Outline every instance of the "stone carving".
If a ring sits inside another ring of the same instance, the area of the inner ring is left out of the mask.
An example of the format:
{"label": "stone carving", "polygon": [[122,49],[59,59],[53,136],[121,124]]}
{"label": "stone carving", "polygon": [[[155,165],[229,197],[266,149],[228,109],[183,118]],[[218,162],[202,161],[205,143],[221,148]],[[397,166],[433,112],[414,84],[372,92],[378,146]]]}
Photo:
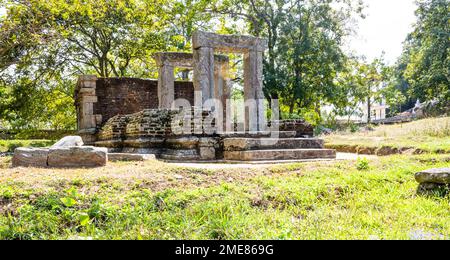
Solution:
{"label": "stone carving", "polygon": [[89,143],[93,143],[95,140],[95,135],[97,128],[102,122],[102,116],[94,113],[94,103],[97,103],[98,99],[96,95],[96,86],[97,76],[86,75],[79,78],[75,92],[75,103],[77,111],[77,122],[79,133],[83,138],[84,142]]}
{"label": "stone carving", "polygon": [[84,144],[82,138],[79,136],[68,136],[66,137],[65,137],[60,140],[52,146],[51,147],[51,148],[68,147],[83,146]]}

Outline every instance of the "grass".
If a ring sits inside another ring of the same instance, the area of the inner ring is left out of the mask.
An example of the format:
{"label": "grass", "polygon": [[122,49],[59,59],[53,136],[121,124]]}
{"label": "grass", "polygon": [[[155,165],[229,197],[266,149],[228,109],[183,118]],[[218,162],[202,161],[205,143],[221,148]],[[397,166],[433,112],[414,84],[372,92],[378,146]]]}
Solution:
{"label": "grass", "polygon": [[[386,157],[363,159],[352,161],[303,163],[239,169],[203,170],[179,167],[161,162],[113,163],[103,168],[93,169],[40,169],[6,168],[0,169],[0,239],[210,239],[450,239],[450,222],[448,216],[450,209],[450,195],[420,196],[416,194],[417,184],[414,179],[414,173],[427,168],[440,167],[450,167],[450,155],[397,155]],[[10,158],[0,158],[5,166]]]}
{"label": "grass", "polygon": [[55,141],[47,140],[0,140],[0,153],[2,153],[13,152],[15,148],[22,147],[45,147],[50,146],[55,143]]}
{"label": "grass", "polygon": [[379,126],[373,131],[366,131],[354,133],[338,133],[324,137],[328,147],[336,147],[334,148],[354,146],[373,148],[389,147],[398,148],[413,148],[422,150],[426,152],[437,153],[450,153],[450,117],[438,118],[426,119],[403,124]]}

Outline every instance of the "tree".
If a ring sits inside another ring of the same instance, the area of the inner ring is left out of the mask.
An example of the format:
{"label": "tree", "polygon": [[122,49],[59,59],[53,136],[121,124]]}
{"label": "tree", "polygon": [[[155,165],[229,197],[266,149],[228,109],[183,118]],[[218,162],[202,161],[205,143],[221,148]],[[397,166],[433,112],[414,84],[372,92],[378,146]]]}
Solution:
{"label": "tree", "polygon": [[348,1],[306,0],[289,1],[285,0],[260,1],[255,0],[237,1],[233,0],[223,1],[221,6],[216,8],[215,12],[228,15],[233,18],[244,19],[248,25],[248,31],[255,36],[268,38],[268,50],[264,60],[264,89],[267,99],[281,99],[282,110],[287,107],[287,114],[300,113],[305,109],[315,111],[319,115],[320,103],[330,101],[335,103],[334,87],[333,80],[344,62],[345,56],[341,49],[342,41],[351,31],[349,22],[352,15],[361,13],[361,2]]}
{"label": "tree", "polygon": [[398,83],[397,88],[401,90],[408,98],[412,105],[418,99],[424,101],[437,99],[447,102],[450,98],[450,27],[448,23],[450,10],[450,2],[447,0],[420,0],[418,3],[418,8],[416,12],[417,22],[414,27],[414,31],[410,34],[405,42],[403,55],[399,60],[397,64],[397,77]]}
{"label": "tree", "polygon": [[[17,128],[26,128],[61,127],[61,122],[68,122],[64,128],[73,128],[75,123],[75,113],[73,105],[73,91],[77,76],[81,74],[95,74],[101,77],[150,76],[156,72],[151,55],[155,51],[164,49],[165,41],[161,28],[167,25],[167,18],[163,9],[165,4],[165,0],[50,0],[46,1],[32,0],[13,0],[11,1],[2,1],[0,6],[7,8],[7,14],[1,22],[0,31],[0,70],[2,102],[2,112],[0,116]],[[70,117],[72,120],[59,120],[65,117]]]}

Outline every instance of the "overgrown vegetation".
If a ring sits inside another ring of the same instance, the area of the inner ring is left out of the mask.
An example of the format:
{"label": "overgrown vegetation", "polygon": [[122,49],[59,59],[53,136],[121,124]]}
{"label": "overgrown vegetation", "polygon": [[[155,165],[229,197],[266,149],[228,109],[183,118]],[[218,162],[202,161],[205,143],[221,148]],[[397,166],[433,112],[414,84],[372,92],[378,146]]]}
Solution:
{"label": "overgrown vegetation", "polygon": [[178,167],[158,162],[132,163],[117,163],[95,170],[58,170],[30,169],[26,172],[13,169],[0,169],[0,239],[231,239],[450,239],[450,223],[448,219],[450,196],[420,196],[416,194],[417,184],[414,179],[415,172],[432,167],[450,167],[449,155],[433,156],[423,155],[418,156],[396,156],[367,159],[371,167],[363,171],[356,169],[359,163],[352,161],[293,164],[249,169],[200,170]]}
{"label": "overgrown vegetation", "polygon": [[450,153],[450,117],[444,117],[440,118],[433,118],[420,120],[409,123],[393,125],[387,125],[375,127],[373,131],[370,131],[362,129],[358,132],[340,132],[330,135],[324,137],[329,147],[343,148],[353,146],[358,146],[362,148],[378,148],[382,147],[405,148],[415,148],[420,149],[426,152],[446,152]]}
{"label": "overgrown vegetation", "polygon": [[22,147],[46,147],[50,146],[55,143],[55,141],[47,140],[0,140],[0,153],[4,153],[13,152],[15,148]]}

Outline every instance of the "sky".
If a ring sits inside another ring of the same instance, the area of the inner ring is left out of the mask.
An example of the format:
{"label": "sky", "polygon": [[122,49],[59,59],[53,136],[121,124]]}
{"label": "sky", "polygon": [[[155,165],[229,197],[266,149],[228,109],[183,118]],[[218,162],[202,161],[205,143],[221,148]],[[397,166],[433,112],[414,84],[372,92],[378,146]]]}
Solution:
{"label": "sky", "polygon": [[364,20],[360,19],[358,22],[359,28],[356,30],[357,34],[349,39],[346,48],[355,51],[356,54],[363,55],[370,61],[381,56],[382,52],[386,52],[384,56],[387,63],[393,65],[402,52],[402,44],[408,34],[412,31],[412,27],[416,20],[414,13],[416,9],[415,0],[364,0],[367,6],[364,12],[367,16]]}
{"label": "sky", "polygon": [[[351,51],[358,55],[363,55],[370,61],[381,56],[382,52],[385,52],[385,59],[388,64],[394,64],[397,59],[400,55],[402,51],[402,44],[408,33],[412,31],[412,26],[416,19],[414,13],[416,6],[413,0],[365,0],[367,7],[365,11],[367,18],[358,20],[358,28],[355,35],[349,38],[345,47],[347,51]],[[4,10],[0,9],[0,15],[4,14]]]}

